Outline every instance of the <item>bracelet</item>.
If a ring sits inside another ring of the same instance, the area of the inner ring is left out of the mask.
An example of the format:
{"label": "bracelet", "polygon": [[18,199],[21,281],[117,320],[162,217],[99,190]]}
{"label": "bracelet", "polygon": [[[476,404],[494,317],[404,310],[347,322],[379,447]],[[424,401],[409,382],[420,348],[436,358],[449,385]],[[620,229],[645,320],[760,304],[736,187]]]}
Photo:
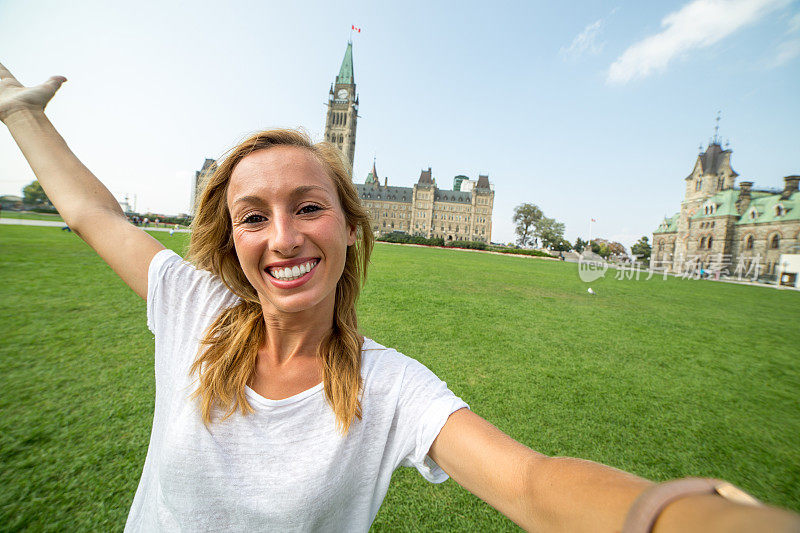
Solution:
{"label": "bracelet", "polygon": [[721,480],[708,478],[685,478],[658,484],[647,489],[635,500],[626,517],[621,533],[650,533],[661,512],[673,501],[688,496],[706,494],[716,494],[735,503],[753,505],[762,505],[759,501],[747,493],[727,482]]}

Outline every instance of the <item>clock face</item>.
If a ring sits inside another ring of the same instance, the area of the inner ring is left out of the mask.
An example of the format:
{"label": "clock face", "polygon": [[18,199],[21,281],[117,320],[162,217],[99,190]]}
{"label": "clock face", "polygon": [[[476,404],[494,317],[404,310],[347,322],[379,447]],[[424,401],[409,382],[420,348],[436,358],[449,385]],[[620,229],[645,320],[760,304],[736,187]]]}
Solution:
{"label": "clock face", "polygon": [[348,91],[345,89],[340,89],[337,94],[337,98],[340,99],[346,99],[348,96]]}

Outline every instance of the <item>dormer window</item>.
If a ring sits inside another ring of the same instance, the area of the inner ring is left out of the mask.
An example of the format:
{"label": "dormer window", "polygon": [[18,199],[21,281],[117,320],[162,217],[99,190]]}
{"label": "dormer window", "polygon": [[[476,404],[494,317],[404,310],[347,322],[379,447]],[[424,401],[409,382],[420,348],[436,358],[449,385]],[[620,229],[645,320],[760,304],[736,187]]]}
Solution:
{"label": "dormer window", "polygon": [[775,216],[778,217],[783,216],[785,213],[785,209],[783,205],[779,204],[778,203],[775,207]]}
{"label": "dormer window", "polygon": [[752,208],[749,213],[749,217],[752,219],[754,219],[758,218],[758,214],[759,215],[756,209],[754,208]]}
{"label": "dormer window", "polygon": [[700,191],[702,187],[702,178],[698,178],[696,181],[695,191]]}

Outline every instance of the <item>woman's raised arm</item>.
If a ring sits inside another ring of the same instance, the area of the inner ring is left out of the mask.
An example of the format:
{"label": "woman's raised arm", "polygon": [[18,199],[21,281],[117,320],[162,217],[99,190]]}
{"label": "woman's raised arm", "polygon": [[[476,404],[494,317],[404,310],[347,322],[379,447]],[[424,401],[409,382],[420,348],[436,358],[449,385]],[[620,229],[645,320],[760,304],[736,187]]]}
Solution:
{"label": "woman's raised arm", "polygon": [[147,294],[147,274],[150,261],[156,253],[164,248],[155,238],[129,223],[117,201],[104,185],[91,173],[71,151],[44,113],[45,106],[66,79],[56,76],[35,87],[25,87],[0,63],[0,121],[4,122],[30,165],[45,192],[69,227],[91,246],[112,269],[143,299]]}

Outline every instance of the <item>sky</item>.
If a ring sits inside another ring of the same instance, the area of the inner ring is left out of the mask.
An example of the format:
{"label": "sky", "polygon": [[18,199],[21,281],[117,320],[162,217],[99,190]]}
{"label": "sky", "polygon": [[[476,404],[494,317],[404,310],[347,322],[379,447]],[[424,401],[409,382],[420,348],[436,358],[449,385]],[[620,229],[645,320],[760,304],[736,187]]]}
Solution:
{"label": "sky", "polygon": [[[172,214],[188,211],[193,177],[206,157],[217,158],[250,133],[272,127],[304,127],[316,141],[323,138],[327,94],[341,63],[352,24],[363,30],[352,35],[355,79],[360,99],[353,181],[363,182],[375,159],[379,176],[398,186],[412,186],[429,166],[440,187],[450,188],[455,175],[487,173],[495,189],[492,241],[514,241],[513,208],[528,201],[566,225],[567,239],[587,238],[592,217],[592,235],[631,244],[644,235],[650,236],[663,217],[677,212],[699,149],[713,136],[718,112],[720,137],[731,145],[733,169],[757,187],[782,188],[784,176],[800,172],[800,1],[749,0],[518,2],[257,2],[149,2],[0,0],[0,60],[24,84],[35,85],[56,74],[69,78],[46,111],[74,151],[118,198],[135,198],[138,210]],[[35,178],[6,129],[0,128],[0,194],[17,194]]]}

